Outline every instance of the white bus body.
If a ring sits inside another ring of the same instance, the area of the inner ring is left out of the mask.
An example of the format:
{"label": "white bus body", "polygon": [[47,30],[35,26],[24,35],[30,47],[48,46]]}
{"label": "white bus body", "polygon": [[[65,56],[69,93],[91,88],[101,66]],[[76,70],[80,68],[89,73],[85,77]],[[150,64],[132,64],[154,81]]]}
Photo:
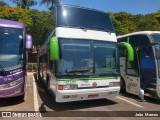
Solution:
{"label": "white bus body", "polygon": [[143,95],[146,96],[154,98],[159,100],[160,98],[160,59],[158,55],[160,54],[159,48],[160,36],[160,32],[156,31],[139,31],[141,32],[137,32],[125,35],[119,36],[118,35],[117,40],[120,44],[120,42],[127,42],[133,47],[135,55],[134,57],[134,61],[132,62],[128,62],[126,58],[125,51],[126,53],[125,49],[119,49],[119,53],[120,71],[121,77],[122,89],[129,93],[136,95],[137,95],[142,99],[143,99]]}
{"label": "white bus body", "polygon": [[[116,70],[117,66],[116,63],[116,42],[117,42],[115,33],[112,31],[98,30],[99,28],[95,28],[91,29],[87,27],[83,27],[78,24],[75,26],[66,26],[68,25],[60,26],[57,25],[53,31],[45,42],[39,50],[38,63],[39,68],[38,73],[39,76],[47,87],[55,97],[55,102],[65,102],[85,100],[107,98],[117,96],[119,93],[120,87],[119,85],[120,79],[119,75]],[[51,52],[49,52],[50,48],[49,45],[52,37],[57,40],[58,44],[58,59],[51,61],[50,56]],[[92,12],[93,11],[83,8],[79,8],[71,6],[75,9],[86,11]],[[96,12],[97,15],[100,12]]]}

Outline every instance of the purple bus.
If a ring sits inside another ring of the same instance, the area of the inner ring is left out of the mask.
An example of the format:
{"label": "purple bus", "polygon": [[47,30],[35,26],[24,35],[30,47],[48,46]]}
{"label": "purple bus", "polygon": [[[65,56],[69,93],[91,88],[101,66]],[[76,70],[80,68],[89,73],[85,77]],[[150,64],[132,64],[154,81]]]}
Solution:
{"label": "purple bus", "polygon": [[25,78],[26,72],[27,53],[26,51],[31,49],[32,47],[32,39],[31,35],[27,35],[26,33],[26,29],[24,24],[19,22],[8,20],[0,19],[0,98],[4,98],[13,97],[19,96],[19,98],[24,99]]}

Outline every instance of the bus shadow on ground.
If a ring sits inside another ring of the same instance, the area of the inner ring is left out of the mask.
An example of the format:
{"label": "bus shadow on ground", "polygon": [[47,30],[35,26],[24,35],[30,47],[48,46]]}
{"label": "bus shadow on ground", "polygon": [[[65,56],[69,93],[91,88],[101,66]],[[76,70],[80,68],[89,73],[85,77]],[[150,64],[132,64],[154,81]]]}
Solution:
{"label": "bus shadow on ground", "polygon": [[20,104],[24,102],[25,101],[18,97],[14,97],[12,98],[0,98],[0,107],[12,106],[15,105]]}
{"label": "bus shadow on ground", "polygon": [[46,112],[46,110],[45,106],[49,107],[48,108],[53,110],[54,111],[61,111],[72,110],[76,110],[88,108],[98,107],[103,106],[107,106],[117,104],[119,103],[106,99],[102,99],[92,100],[78,101],[74,102],[60,103],[56,103],[54,100],[54,98],[48,91],[45,87],[41,80],[36,79],[37,77],[35,73],[34,75],[37,85],[38,93],[42,101],[42,103],[40,107],[39,106],[39,111],[42,112]]}
{"label": "bus shadow on ground", "polygon": [[[120,96],[121,96],[133,99],[139,102],[142,102],[139,97],[139,96],[128,93],[124,92],[120,92]],[[146,96],[144,97],[145,101],[143,102],[147,102],[153,104],[160,105],[160,99],[159,101],[153,98],[147,97]]]}

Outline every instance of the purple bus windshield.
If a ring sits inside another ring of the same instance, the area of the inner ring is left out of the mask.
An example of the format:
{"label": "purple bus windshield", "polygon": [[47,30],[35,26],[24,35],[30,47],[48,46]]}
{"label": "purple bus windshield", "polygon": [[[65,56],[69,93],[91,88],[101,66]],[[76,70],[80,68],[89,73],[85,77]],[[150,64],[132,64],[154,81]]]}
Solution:
{"label": "purple bus windshield", "polygon": [[23,29],[12,28],[4,27],[0,27],[0,44],[1,42],[0,47],[0,64],[5,68],[3,69],[10,67],[20,64],[22,63],[19,63],[23,60],[22,59],[23,54],[22,56],[23,44]]}

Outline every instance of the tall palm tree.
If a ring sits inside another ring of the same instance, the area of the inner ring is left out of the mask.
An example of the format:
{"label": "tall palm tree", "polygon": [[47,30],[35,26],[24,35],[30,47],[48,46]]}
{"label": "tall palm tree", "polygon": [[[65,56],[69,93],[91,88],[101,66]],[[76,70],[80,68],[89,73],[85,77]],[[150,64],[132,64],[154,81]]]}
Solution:
{"label": "tall palm tree", "polygon": [[2,6],[6,6],[4,5],[8,6],[8,4],[3,1],[0,1],[0,8]]}
{"label": "tall palm tree", "polygon": [[16,6],[24,9],[29,9],[30,6],[33,6],[37,4],[37,2],[33,0],[9,0],[11,1],[16,4],[18,5]]}
{"label": "tall palm tree", "polygon": [[[48,6],[51,11],[52,10],[55,3],[59,3],[59,0],[41,0],[40,4],[46,4],[47,8]],[[49,7],[50,4],[52,6]]]}

